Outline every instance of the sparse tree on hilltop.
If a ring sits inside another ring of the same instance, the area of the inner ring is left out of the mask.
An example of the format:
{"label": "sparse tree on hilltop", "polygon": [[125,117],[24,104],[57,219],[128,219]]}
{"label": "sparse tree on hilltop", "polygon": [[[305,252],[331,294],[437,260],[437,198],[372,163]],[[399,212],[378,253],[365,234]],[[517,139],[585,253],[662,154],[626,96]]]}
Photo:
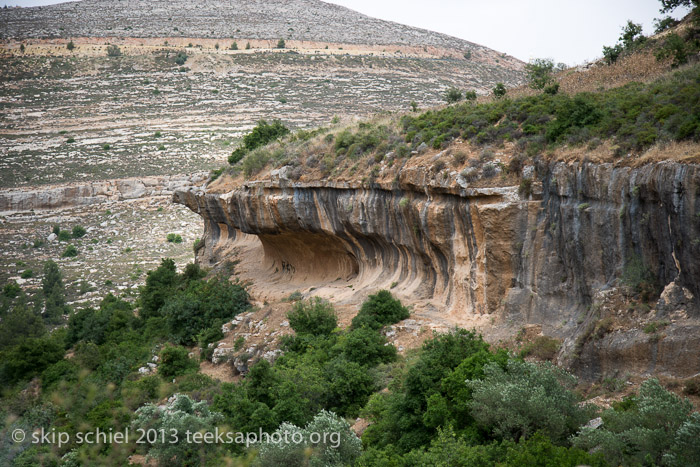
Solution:
{"label": "sparse tree on hilltop", "polygon": [[660,11],[664,13],[674,10],[678,7],[683,6],[690,8],[697,8],[700,3],[700,0],[660,0],[662,7]]}
{"label": "sparse tree on hilltop", "polygon": [[552,74],[554,69],[554,61],[550,59],[538,59],[531,60],[525,67],[527,79],[530,87],[537,90],[543,89],[553,81],[554,79]]}

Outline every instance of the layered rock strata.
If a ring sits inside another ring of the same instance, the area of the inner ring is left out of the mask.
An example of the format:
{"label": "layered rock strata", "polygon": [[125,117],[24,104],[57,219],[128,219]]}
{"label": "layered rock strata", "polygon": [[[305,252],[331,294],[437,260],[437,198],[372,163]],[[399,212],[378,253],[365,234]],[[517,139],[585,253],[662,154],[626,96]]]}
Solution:
{"label": "layered rock strata", "polygon": [[[533,176],[532,191],[523,192],[519,187],[471,188],[457,172],[435,175],[418,169],[401,171],[394,181],[385,183],[292,182],[283,178],[245,182],[223,195],[200,189],[177,191],[173,199],[201,215],[205,225],[205,247],[198,252],[198,260],[209,265],[223,260],[237,242],[259,241],[263,253],[259,268],[269,277],[310,285],[338,278],[346,280],[357,289],[395,286],[404,295],[438,304],[457,321],[476,315],[490,315],[503,324],[542,323],[547,334],[565,339],[561,358],[591,378],[616,370],[626,357],[640,359],[636,367],[683,376],[700,373],[698,330],[700,282],[700,166],[666,162],[634,168],[608,164],[541,162],[525,171]],[[631,275],[647,273],[658,290],[669,287],[681,289],[685,301],[654,307],[657,319],[666,316],[672,321],[665,338],[657,339],[653,358],[648,337],[638,330],[604,336],[611,343],[587,342],[581,338],[600,315],[594,313],[598,295],[618,287]],[[617,357],[607,359],[594,355],[596,345],[615,350]]]}

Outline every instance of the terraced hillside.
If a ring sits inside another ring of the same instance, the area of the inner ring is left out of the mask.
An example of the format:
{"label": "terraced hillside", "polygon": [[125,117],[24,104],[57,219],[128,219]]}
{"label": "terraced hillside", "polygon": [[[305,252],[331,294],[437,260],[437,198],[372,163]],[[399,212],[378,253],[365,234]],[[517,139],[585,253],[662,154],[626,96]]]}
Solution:
{"label": "terraced hillside", "polygon": [[10,9],[0,12],[0,22],[4,25],[0,33],[0,38],[95,37],[193,37],[265,39],[276,40],[280,38],[304,41],[375,45],[400,45],[449,49],[477,52],[483,56],[497,54],[488,48],[450,36],[369,17],[344,7],[315,0],[236,0],[232,1],[210,0],[193,2],[182,0],[84,0],[28,9]]}
{"label": "terraced hillside", "polygon": [[[335,115],[361,116],[381,110],[407,110],[412,100],[421,107],[438,105],[447,86],[459,85],[482,89],[495,80],[508,79],[506,74],[481,64],[468,68],[453,60],[325,54],[321,55],[264,52],[232,54],[195,48],[171,49],[165,47],[152,52],[144,52],[122,45],[123,56],[111,57],[93,51],[97,46],[80,45],[73,56],[30,55],[36,48],[28,47],[25,55],[4,60],[0,66],[0,105],[3,109],[0,122],[0,186],[10,187],[148,175],[180,174],[215,168],[223,163],[240,135],[262,118],[280,118],[291,128],[308,128],[329,125]],[[178,66],[173,59],[183,49],[188,57],[184,67]]]}

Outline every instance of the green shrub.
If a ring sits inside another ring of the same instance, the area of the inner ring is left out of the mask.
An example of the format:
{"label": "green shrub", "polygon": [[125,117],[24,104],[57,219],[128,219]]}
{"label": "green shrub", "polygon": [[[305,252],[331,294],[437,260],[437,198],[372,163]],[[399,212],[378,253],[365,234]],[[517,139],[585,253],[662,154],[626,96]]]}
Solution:
{"label": "green shrub", "polygon": [[385,325],[389,324],[393,324],[409,317],[409,310],[401,304],[399,300],[393,298],[390,292],[386,290],[380,290],[377,294],[369,296],[362,306],[359,312],[352,320],[352,329],[358,329],[364,327],[371,329],[379,329]]}
{"label": "green shrub", "polygon": [[554,69],[554,62],[550,59],[532,59],[525,67],[526,78],[530,87],[537,90],[541,90],[548,86],[554,79],[552,74]]}
{"label": "green shrub", "polygon": [[169,233],[166,237],[167,242],[171,243],[175,243],[177,244],[182,243],[183,240],[181,235],[173,233]]}
{"label": "green shrub", "polygon": [[158,371],[161,376],[168,379],[192,372],[196,372],[198,368],[197,362],[188,356],[188,350],[183,347],[167,346],[161,351],[160,358],[160,362],[158,366]]}
{"label": "green shrub", "polygon": [[59,241],[66,242],[64,241],[68,241],[72,239],[72,236],[70,232],[68,231],[59,231],[58,236]]}
{"label": "green shrub", "polygon": [[184,65],[188,58],[187,52],[184,50],[180,50],[182,51],[178,51],[178,52],[174,59],[175,63],[175,64],[180,66]]}
{"label": "green shrub", "polygon": [[121,56],[121,49],[116,45],[108,45],[107,48],[107,55],[110,57],[116,57]]}
{"label": "green shrub", "polygon": [[647,302],[651,301],[658,294],[658,286],[656,277],[649,267],[647,267],[642,258],[638,254],[627,259],[623,268],[622,283],[630,288],[642,301]]}
{"label": "green shrub", "polygon": [[456,329],[447,334],[437,334],[431,339],[425,341],[419,354],[398,377],[398,381],[392,385],[392,392],[387,394],[381,393],[372,396],[364,411],[364,416],[372,422],[363,435],[363,441],[367,447],[385,447],[392,444],[399,452],[405,452],[428,445],[437,432],[438,427],[452,426],[458,434],[469,434],[472,444],[482,440],[474,425],[470,405],[472,390],[464,383],[467,379],[472,380],[483,376],[483,367],[491,361],[504,365],[508,358],[505,352],[491,353],[487,344],[473,332],[460,329]]}
{"label": "green shrub", "polygon": [[23,279],[28,279],[33,277],[33,272],[31,269],[27,269],[23,271],[20,276]]}
{"label": "green shrub", "polygon": [[455,103],[460,101],[463,97],[462,91],[454,87],[450,87],[445,91],[444,98],[448,103]]}
{"label": "green shrub", "polygon": [[77,239],[82,237],[86,235],[87,232],[85,228],[79,225],[77,225],[72,228],[72,237]]}
{"label": "green shrub", "polygon": [[380,363],[389,363],[395,360],[397,355],[395,347],[387,342],[387,339],[381,334],[375,330],[363,327],[361,328],[352,330],[343,337],[339,344],[345,358],[349,361],[355,362],[364,366],[375,366]]}
{"label": "green shrub", "polygon": [[104,144],[103,144],[102,148],[105,150],[109,150],[111,148],[110,144],[106,143]]}
{"label": "green shrub", "polygon": [[673,58],[673,66],[676,67],[687,63],[690,52],[690,49],[683,38],[677,34],[670,34],[666,37],[663,45],[656,53],[656,58],[659,60],[663,60],[669,58]]}
{"label": "green shrub", "polygon": [[495,86],[492,91],[494,96],[498,99],[499,99],[505,96],[507,91],[504,84],[499,82]]}
{"label": "green shrub", "polygon": [[22,293],[22,288],[18,285],[16,281],[10,281],[4,285],[3,290],[3,296],[11,299],[15,298]]}
{"label": "green shrub", "polygon": [[[289,423],[284,423],[271,435],[276,439],[280,439],[278,443],[267,442],[259,444],[259,465],[270,466],[302,466],[306,465],[331,466],[337,466],[352,465],[362,452],[362,444],[345,420],[333,413],[323,410],[316,415],[304,429]],[[321,443],[316,441],[315,434],[320,434]],[[295,439],[302,440],[300,444],[291,441]]]}
{"label": "green shrub", "polygon": [[154,459],[161,465],[166,465],[174,467],[200,465],[203,459],[207,459],[217,447],[217,443],[198,443],[192,442],[193,438],[188,441],[188,432],[192,437],[192,433],[215,433],[216,426],[222,419],[221,414],[211,411],[206,401],[196,402],[188,396],[183,394],[175,394],[164,407],[148,403],[137,410],[132,425],[134,432],[148,432],[163,433],[167,436],[150,437],[156,442],[145,444],[149,457]]}
{"label": "green shrub", "polygon": [[286,46],[285,40],[283,39],[279,39],[277,43],[276,48],[280,49],[284,49]]}
{"label": "green shrub", "polygon": [[685,458],[690,453],[698,454],[697,436],[689,446],[686,441],[693,438],[686,437],[693,431],[696,436],[700,429],[696,416],[690,417],[692,406],[689,401],[681,399],[674,394],[667,391],[653,378],[643,383],[632,403],[625,406],[606,410],[602,415],[603,425],[597,429],[585,428],[571,440],[574,446],[586,450],[594,450],[603,454],[610,465],[688,465],[681,462],[671,462],[674,458],[678,460]]}
{"label": "green shrub", "polygon": [[65,353],[62,333],[54,333],[54,335],[45,337],[28,338],[24,339],[16,346],[4,352],[0,369],[0,380],[5,384],[13,384],[20,380],[26,379],[39,374],[54,363],[62,359]]}
{"label": "green shrub", "polygon": [[69,137],[66,139],[66,143],[73,143],[75,142],[75,138],[73,137]]}
{"label": "green shrub", "polygon": [[73,40],[69,41],[67,45],[67,49],[70,51],[73,51],[75,48],[76,47],[73,41],[71,41]]}
{"label": "green shrub", "polygon": [[[289,129],[282,124],[279,120],[273,121],[270,125],[264,120],[260,120],[252,131],[244,136],[242,145],[234,151],[228,159],[229,163],[233,165],[237,163],[245,157],[249,152],[262,147],[279,138],[283,137],[289,133]],[[260,170],[269,160],[271,156],[269,152],[261,150],[249,155],[244,164],[244,169],[247,177]]]}
{"label": "green shrub", "polygon": [[573,391],[577,380],[571,375],[549,364],[542,365],[510,360],[505,369],[497,364],[489,364],[484,367],[485,377],[481,380],[471,380],[466,383],[473,390],[472,414],[479,424],[499,438],[517,441],[522,438],[527,439],[539,430],[556,443],[563,443],[593,416],[593,410],[587,406],[579,406],[577,398]]}
{"label": "green shrub", "polygon": [[532,342],[524,346],[520,353],[521,357],[533,356],[541,360],[551,360],[555,358],[561,344],[559,340],[557,339],[546,336],[539,336]]}
{"label": "green shrub", "polygon": [[194,344],[199,334],[206,330],[211,330],[203,341],[200,335],[200,342],[207,344],[217,339],[220,334],[220,327],[223,322],[231,319],[248,308],[248,294],[242,286],[219,278],[213,278],[208,281],[197,279],[189,281],[185,287],[166,299],[159,313],[164,316],[170,338],[175,343],[189,345]]}
{"label": "green shrub", "polygon": [[70,244],[71,245],[68,245],[64,251],[61,256],[65,258],[66,257],[75,257],[79,254],[77,249],[74,245]]}
{"label": "green shrub", "polygon": [[330,303],[317,297],[315,297],[307,301],[300,300],[296,302],[293,308],[287,315],[291,327],[297,334],[302,335],[306,334],[315,336],[328,335],[337,327],[337,317],[335,311]]}

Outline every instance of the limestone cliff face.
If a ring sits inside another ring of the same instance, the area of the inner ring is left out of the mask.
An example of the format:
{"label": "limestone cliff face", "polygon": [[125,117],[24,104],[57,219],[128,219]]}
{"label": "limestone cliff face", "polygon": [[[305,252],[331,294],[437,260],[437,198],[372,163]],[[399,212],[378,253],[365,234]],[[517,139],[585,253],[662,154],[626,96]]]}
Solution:
{"label": "limestone cliff face", "polygon": [[[644,264],[652,273],[660,290],[670,284],[685,294],[685,303],[659,306],[656,314],[682,312],[685,332],[672,325],[664,357],[655,357],[652,370],[687,375],[700,372],[699,351],[690,349],[688,341],[700,328],[696,325],[700,280],[700,166],[661,162],[633,169],[606,164],[541,162],[534,169],[533,194],[521,195],[517,187],[472,188],[456,173],[436,176],[421,170],[403,170],[393,182],[364,184],[319,182],[302,184],[280,179],[244,183],[224,195],[194,190],[176,192],[173,198],[201,215],[205,223],[205,247],[199,253],[199,261],[215,263],[236,243],[257,237],[261,244],[260,268],[271,277],[313,283],[341,278],[359,287],[386,288],[396,282],[402,293],[437,303],[456,320],[476,315],[491,315],[497,322],[515,324],[542,323],[547,334],[566,339],[561,356],[592,378],[614,369],[621,361],[592,356],[598,343],[581,347],[581,335],[597,317],[589,311],[606,291],[617,287],[624,272]],[[623,341],[648,344],[641,331]],[[621,356],[630,350],[618,349]]]}

